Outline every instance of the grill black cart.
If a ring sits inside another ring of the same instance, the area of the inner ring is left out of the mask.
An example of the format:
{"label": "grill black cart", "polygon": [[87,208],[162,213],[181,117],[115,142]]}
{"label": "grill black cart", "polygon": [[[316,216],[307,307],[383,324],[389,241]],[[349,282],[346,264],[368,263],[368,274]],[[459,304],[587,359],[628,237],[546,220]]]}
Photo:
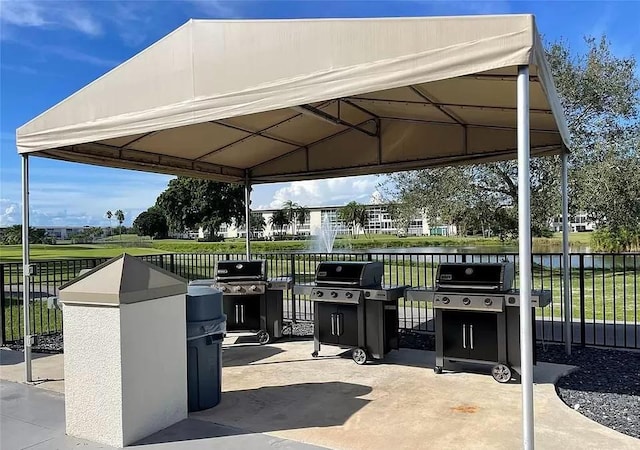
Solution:
{"label": "grill black cart", "polygon": [[381,262],[322,262],[317,267],[314,284],[294,285],[294,294],[309,296],[314,302],[314,349],[312,356],[317,358],[321,344],[335,345],[342,347],[353,347],[352,358],[358,364],[365,364],[368,359],[382,359],[390,350],[398,348],[398,315],[397,300],[403,296],[406,286],[382,286],[383,266]]}
{"label": "grill black cart", "polygon": [[215,280],[200,280],[191,283],[213,285],[223,292],[223,310],[227,317],[227,331],[255,331],[259,344],[266,344],[282,337],[283,319],[283,292],[291,288],[291,279],[286,277],[267,279],[266,260],[226,260],[217,262]]}
{"label": "grill black cart", "polygon": [[[407,290],[406,295],[409,300],[433,302],[435,314],[436,344],[436,365],[434,369],[436,373],[441,373],[443,369],[460,369],[458,362],[492,364],[492,374],[495,380],[502,383],[507,382],[514,378],[519,379],[520,371],[520,291],[512,289],[514,277],[514,265],[510,261],[501,263],[443,263],[438,266],[435,289],[412,288]],[[532,307],[543,307],[549,304],[551,299],[551,291],[532,291]],[[533,339],[535,343],[535,314],[532,314]],[[536,357],[534,347],[534,365]]]}

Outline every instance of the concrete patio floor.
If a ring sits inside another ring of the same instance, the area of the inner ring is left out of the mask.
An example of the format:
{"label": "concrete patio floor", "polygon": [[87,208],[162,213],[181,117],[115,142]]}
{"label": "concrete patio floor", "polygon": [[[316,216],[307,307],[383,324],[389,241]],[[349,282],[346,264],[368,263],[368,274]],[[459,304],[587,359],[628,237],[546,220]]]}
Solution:
{"label": "concrete patio floor", "polygon": [[[433,373],[434,353],[407,349],[391,352],[384,362],[358,366],[338,348],[323,346],[320,359],[311,358],[312,343],[308,341],[286,341],[266,346],[255,345],[251,336],[225,340],[222,402],[217,408],[190,414],[192,431],[191,444],[210,426],[237,433],[283,439],[288,446],[293,441],[337,449],[470,448],[512,449],[521,447],[520,385],[516,384],[501,385],[484,373],[446,373],[438,376]],[[535,389],[536,447],[543,449],[640,449],[640,441],[597,424],[568,407],[557,397],[553,383],[558,377],[570,370],[569,366],[541,363],[534,370]],[[38,378],[61,379],[62,355],[51,355],[34,360],[34,375]],[[1,378],[18,381],[23,378],[22,364],[7,364],[3,362]],[[63,381],[46,381],[39,384],[42,388],[62,391]],[[266,442],[252,444],[249,448],[273,447]],[[209,436],[206,441],[221,444],[220,439]],[[229,448],[211,445],[206,448]]]}

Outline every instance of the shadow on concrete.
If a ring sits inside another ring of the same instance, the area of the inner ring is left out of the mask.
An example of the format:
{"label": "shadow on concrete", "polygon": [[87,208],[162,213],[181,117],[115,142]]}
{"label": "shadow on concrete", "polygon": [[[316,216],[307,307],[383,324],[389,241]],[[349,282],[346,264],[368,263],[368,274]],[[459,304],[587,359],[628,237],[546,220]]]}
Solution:
{"label": "shadow on concrete", "polygon": [[[0,348],[0,366],[14,365],[24,363],[24,352],[20,351],[11,350],[6,348]],[[36,359],[48,356],[51,356],[48,354],[36,353],[32,353],[32,359]]]}
{"label": "shadow on concrete", "polygon": [[283,349],[268,345],[251,344],[244,345],[235,344],[230,346],[223,346],[222,353],[222,363],[223,367],[229,367],[244,366],[270,357],[282,353]]}
{"label": "shadow on concrete", "polygon": [[252,432],[269,432],[281,430],[338,426],[342,425],[354,414],[368,404],[370,400],[359,398],[368,394],[372,391],[371,387],[357,384],[340,382],[327,382],[323,383],[307,383],[278,386],[268,386],[252,389],[223,392],[221,402],[217,407],[204,411],[192,413],[191,417],[209,421],[219,424],[230,424]]}
{"label": "shadow on concrete", "polygon": [[132,447],[139,446],[185,441],[205,439],[244,434],[247,432],[236,428],[224,426],[215,423],[189,418],[188,418],[141,440],[133,444]]}

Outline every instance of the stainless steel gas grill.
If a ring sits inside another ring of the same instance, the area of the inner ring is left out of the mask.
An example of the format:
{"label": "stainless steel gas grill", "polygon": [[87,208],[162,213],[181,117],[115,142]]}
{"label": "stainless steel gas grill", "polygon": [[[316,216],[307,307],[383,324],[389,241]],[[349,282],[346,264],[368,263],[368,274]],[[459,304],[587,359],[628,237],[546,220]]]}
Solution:
{"label": "stainless steel gas grill", "polygon": [[[436,365],[434,369],[435,373],[441,373],[443,369],[459,369],[459,363],[465,362],[472,363],[493,364],[492,373],[495,380],[502,383],[507,382],[514,378],[519,379],[520,371],[520,336],[519,317],[520,295],[519,291],[512,289],[514,277],[514,264],[509,262],[499,263],[443,263],[438,266],[435,289],[409,288],[405,294],[408,300],[433,302],[435,314],[436,344]],[[543,307],[549,304],[551,299],[551,291],[532,291],[531,307]],[[535,322],[532,326],[535,342]],[[534,351],[534,364],[537,359]],[[535,314],[531,315],[535,321]]]}
{"label": "stainless steel gas grill", "polygon": [[257,331],[257,337],[260,344],[266,344],[275,339],[282,337],[283,317],[283,292],[291,288],[291,279],[286,277],[267,279],[266,260],[226,260],[217,262],[215,280],[199,280],[193,283],[200,284],[212,284],[223,292],[223,306],[224,312],[227,316],[227,331],[234,331],[246,330],[251,331]]}
{"label": "stainless steel gas grill", "polygon": [[403,296],[406,286],[382,286],[384,268],[381,262],[323,262],[318,264],[315,277],[315,283],[294,285],[294,294],[309,296],[314,302],[314,349],[312,356],[317,358],[321,344],[335,345],[342,347],[353,347],[352,358],[358,364],[364,364],[369,359],[381,359],[392,349],[398,349],[398,317],[397,300]]}

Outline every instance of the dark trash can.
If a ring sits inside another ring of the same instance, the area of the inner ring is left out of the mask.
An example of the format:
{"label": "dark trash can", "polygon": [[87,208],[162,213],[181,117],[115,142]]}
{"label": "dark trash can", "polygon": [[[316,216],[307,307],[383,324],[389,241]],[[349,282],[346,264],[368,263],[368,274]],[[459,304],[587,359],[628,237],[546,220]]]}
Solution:
{"label": "dark trash can", "polygon": [[187,332],[187,372],[188,406],[189,411],[198,411],[214,407],[220,402],[221,394],[222,362],[222,343],[226,330],[226,317],[222,311],[222,292],[209,286],[195,285],[189,285],[186,300]]}

